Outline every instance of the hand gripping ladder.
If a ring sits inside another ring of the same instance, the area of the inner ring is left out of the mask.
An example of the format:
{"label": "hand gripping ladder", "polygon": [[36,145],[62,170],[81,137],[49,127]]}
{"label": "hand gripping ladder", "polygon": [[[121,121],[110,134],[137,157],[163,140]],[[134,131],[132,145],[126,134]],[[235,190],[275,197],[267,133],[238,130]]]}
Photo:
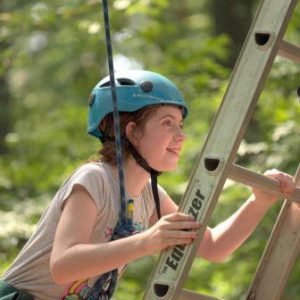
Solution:
{"label": "hand gripping ladder", "polygon": [[[277,54],[300,64],[300,48],[282,40],[297,0],[264,0],[260,5],[233,73],[228,87],[217,115],[195,166],[187,188],[179,207],[180,211],[191,214],[203,224],[196,239],[190,246],[177,246],[161,253],[156,266],[153,271],[144,295],[143,300],[211,300],[219,298],[197,294],[181,288],[188,273],[210,217],[214,209],[226,179],[229,178],[241,183],[260,188],[280,194],[278,186],[276,181],[243,168],[234,163],[237,151],[254,110],[265,81]],[[300,191],[298,187],[295,192],[287,199],[282,208],[248,294],[247,300],[270,300],[279,299],[297,253],[300,239],[300,207],[294,202],[300,202]],[[300,166],[296,176],[296,180],[300,186]]]}

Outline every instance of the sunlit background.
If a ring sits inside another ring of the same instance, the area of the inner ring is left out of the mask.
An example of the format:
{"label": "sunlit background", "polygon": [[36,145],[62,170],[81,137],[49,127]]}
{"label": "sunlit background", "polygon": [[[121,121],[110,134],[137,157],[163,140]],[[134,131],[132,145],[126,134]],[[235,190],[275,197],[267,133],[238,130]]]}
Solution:
{"label": "sunlit background", "polygon": [[[1,0],[0,8],[0,184],[0,274],[6,269],[28,238],[41,214],[51,200],[60,185],[75,168],[97,153],[100,142],[86,134],[88,96],[93,87],[107,72],[106,52],[103,27],[101,2],[96,0],[44,1],[22,0]],[[185,126],[187,139],[178,171],[173,174],[165,174],[158,179],[173,198],[179,202],[188,182],[191,172],[227,86],[234,65],[259,2],[246,0],[115,0],[110,4],[115,70],[147,69],[161,73],[174,81],[182,91],[190,108],[190,114]],[[261,173],[268,168],[277,168],[293,174],[298,166],[300,154],[300,106],[296,91],[300,84],[299,65],[277,57],[239,152],[236,162]],[[225,264],[211,264],[197,258],[185,286],[198,292],[210,294],[226,299],[240,299],[245,295],[281,205],[282,201],[267,214],[251,238]],[[133,263],[120,284],[114,300],[140,299],[155,258],[146,258]],[[251,194],[249,189],[228,181],[210,223],[211,227],[228,216]],[[297,261],[282,300],[298,300],[300,293],[299,277],[300,265]],[[300,9],[298,5],[287,32],[285,39],[300,46]]]}

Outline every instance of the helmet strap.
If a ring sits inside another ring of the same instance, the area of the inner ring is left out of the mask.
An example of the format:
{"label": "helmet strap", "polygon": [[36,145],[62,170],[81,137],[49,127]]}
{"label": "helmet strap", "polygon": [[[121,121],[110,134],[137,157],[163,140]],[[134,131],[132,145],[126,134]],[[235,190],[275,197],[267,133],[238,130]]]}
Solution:
{"label": "helmet strap", "polygon": [[[142,168],[150,174],[151,180],[151,186],[154,199],[158,218],[159,219],[161,218],[161,214],[159,197],[158,190],[157,181],[157,177],[163,172],[160,172],[150,167],[146,160],[145,160],[127,138],[128,137],[122,137],[122,144],[128,146],[128,149],[135,160]],[[105,135],[102,131],[102,138],[100,139],[103,144],[105,141],[114,142],[115,142],[115,137]]]}
{"label": "helmet strap", "polygon": [[161,217],[160,204],[158,191],[157,178],[158,177],[160,173],[152,169],[151,173],[151,183],[152,191],[154,198],[156,209],[158,219],[162,218]]}
{"label": "helmet strap", "polygon": [[126,137],[122,139],[128,146],[128,148],[133,157],[138,164],[145,170],[149,173],[150,173],[151,179],[151,183],[152,191],[155,203],[157,215],[159,220],[161,217],[160,204],[158,190],[157,181],[157,177],[162,173],[150,167],[146,160],[145,160],[130,142]]}

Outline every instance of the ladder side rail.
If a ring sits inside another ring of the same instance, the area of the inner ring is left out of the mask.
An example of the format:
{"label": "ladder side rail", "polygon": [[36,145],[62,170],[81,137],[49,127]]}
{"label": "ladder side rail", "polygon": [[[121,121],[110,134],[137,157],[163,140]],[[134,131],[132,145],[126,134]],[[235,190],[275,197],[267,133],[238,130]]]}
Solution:
{"label": "ladder side rail", "polygon": [[[280,197],[285,197],[280,191],[279,185],[278,181],[263,175],[254,172],[235,164],[234,163],[228,176],[228,178],[236,182],[249,186],[256,188],[259,188],[263,190],[274,194]],[[286,200],[297,202],[300,202],[300,188],[296,188],[294,192],[287,197]]]}
{"label": "ladder side rail", "polygon": [[[249,34],[241,55],[238,60],[237,67],[232,77],[228,88],[201,153],[197,161],[186,191],[179,207],[180,211],[194,215],[197,221],[203,224],[196,239],[190,246],[177,246],[162,252],[149,280],[143,299],[147,300],[154,299],[173,300],[178,299],[179,294],[192,263],[208,222],[228,174],[245,131],[256,105],[258,98],[270,69],[272,65],[296,2],[295,0],[284,1],[278,0],[265,0],[260,7],[252,30]],[[266,36],[261,31],[267,32]],[[248,63],[251,58],[251,64]]]}
{"label": "ladder side rail", "polygon": [[185,289],[183,289],[179,297],[179,300],[223,300],[220,298],[218,298],[193,292]]}
{"label": "ladder side rail", "polygon": [[[286,284],[289,275],[299,251],[300,235],[300,205],[297,203],[286,202],[283,205],[276,222],[266,247],[262,256],[251,285],[246,300],[279,300]],[[295,178],[296,185],[300,187],[300,163]]]}

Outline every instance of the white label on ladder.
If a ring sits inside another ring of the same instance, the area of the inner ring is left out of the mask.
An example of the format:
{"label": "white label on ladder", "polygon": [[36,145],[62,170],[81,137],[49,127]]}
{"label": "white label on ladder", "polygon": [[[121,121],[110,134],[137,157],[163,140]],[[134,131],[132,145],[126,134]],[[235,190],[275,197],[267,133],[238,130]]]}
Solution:
{"label": "white label on ladder", "polygon": [[[190,203],[189,207],[182,209],[187,212],[191,215],[199,222],[203,221],[205,214],[207,206],[207,200],[212,189],[200,185],[198,179],[195,183],[191,193],[193,195],[192,198],[193,199]],[[171,253],[167,256],[166,256],[164,265],[161,267],[160,274],[167,273],[169,278],[176,279],[177,275],[180,274],[179,270],[181,266],[181,262],[187,248],[187,245],[178,245],[173,248]]]}

